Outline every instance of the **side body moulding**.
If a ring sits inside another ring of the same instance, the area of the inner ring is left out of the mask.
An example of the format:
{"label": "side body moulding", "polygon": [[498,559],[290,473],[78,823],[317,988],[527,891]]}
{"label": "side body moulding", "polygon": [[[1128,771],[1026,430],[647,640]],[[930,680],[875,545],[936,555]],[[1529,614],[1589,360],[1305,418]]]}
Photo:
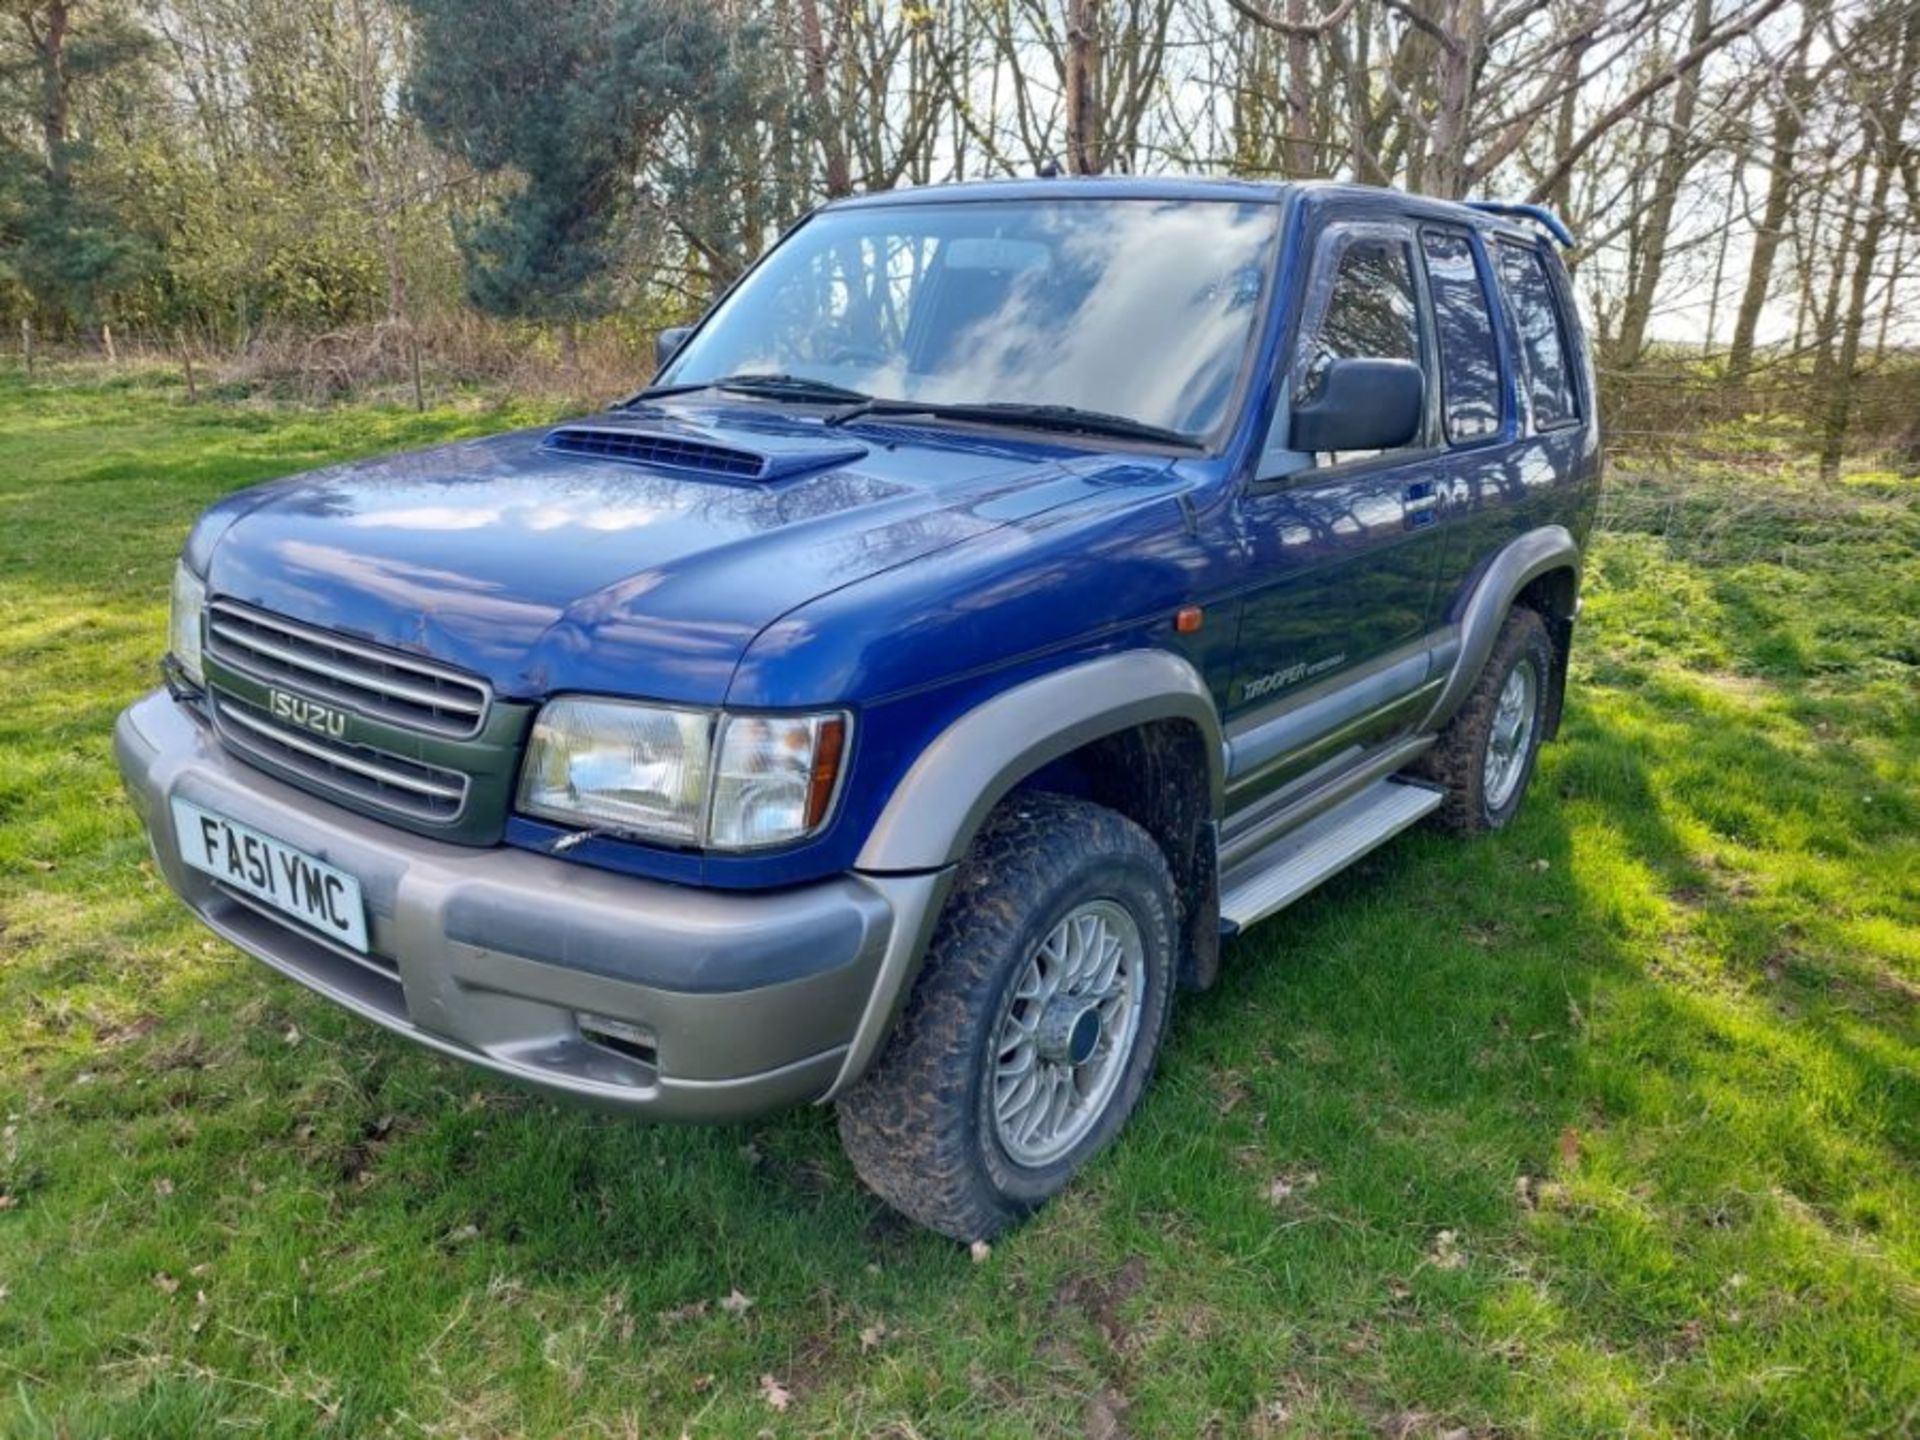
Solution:
{"label": "side body moulding", "polygon": [[1535,529],[1513,539],[1495,556],[1464,603],[1459,617],[1460,649],[1449,678],[1420,729],[1431,733],[1443,727],[1463,702],[1485,666],[1502,625],[1517,596],[1530,581],[1553,570],[1580,566],[1580,548],[1569,530],[1558,524]]}

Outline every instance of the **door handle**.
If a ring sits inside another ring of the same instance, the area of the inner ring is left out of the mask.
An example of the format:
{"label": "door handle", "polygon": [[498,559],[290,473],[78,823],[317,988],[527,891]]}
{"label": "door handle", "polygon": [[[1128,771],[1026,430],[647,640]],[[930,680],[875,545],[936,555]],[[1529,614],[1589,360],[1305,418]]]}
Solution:
{"label": "door handle", "polygon": [[1420,481],[1407,485],[1403,497],[1403,510],[1406,524],[1411,527],[1428,525],[1436,521],[1440,500],[1436,484],[1432,481]]}

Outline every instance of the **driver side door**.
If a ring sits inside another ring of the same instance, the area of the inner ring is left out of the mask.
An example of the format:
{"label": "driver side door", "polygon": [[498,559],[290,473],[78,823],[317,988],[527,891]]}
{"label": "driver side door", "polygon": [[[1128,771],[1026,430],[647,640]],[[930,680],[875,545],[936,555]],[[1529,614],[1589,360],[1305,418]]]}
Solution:
{"label": "driver side door", "polygon": [[[1253,578],[1244,602],[1227,709],[1229,809],[1238,809],[1359,761],[1415,724],[1431,673],[1426,637],[1441,553],[1437,520],[1443,455],[1438,424],[1437,352],[1415,225],[1398,219],[1333,219],[1320,227],[1269,437],[1242,500],[1239,520]],[[1422,422],[1406,445],[1388,452],[1309,454],[1289,448],[1291,409],[1315,399],[1329,365],[1339,359],[1385,359],[1418,363],[1425,376]]]}

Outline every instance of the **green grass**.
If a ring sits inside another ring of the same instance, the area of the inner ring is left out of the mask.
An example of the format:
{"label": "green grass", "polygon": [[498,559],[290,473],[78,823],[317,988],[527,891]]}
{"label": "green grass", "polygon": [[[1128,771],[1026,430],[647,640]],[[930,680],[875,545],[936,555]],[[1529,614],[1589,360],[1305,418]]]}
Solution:
{"label": "green grass", "polygon": [[295,412],[181,405],[176,387],[155,378],[0,388],[0,1431],[13,1436],[237,1433],[1097,1435],[1912,1434],[1920,1402],[1920,486],[1865,474],[1827,494],[1777,459],[1619,485],[1592,571],[1569,717],[1514,828],[1468,844],[1421,832],[1390,846],[1233,950],[1219,990],[1183,1004],[1158,1081],[1128,1133],[1073,1192],[981,1260],[897,1221],[859,1189],[821,1112],[731,1130],[651,1128],[554,1108],[380,1034],[246,960],[189,922],[157,881],[108,759],[112,715],[153,680],[171,561],[194,512],[224,490],[331,458],[497,428],[515,417],[491,410]]}

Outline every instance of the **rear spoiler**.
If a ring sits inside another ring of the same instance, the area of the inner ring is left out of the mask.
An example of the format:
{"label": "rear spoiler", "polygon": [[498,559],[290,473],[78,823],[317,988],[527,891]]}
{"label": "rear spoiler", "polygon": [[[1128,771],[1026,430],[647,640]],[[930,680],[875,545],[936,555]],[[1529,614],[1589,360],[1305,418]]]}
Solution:
{"label": "rear spoiler", "polygon": [[1546,206],[1526,203],[1480,200],[1465,202],[1468,208],[1490,214],[1533,221],[1546,230],[1558,244],[1565,248],[1573,248],[1578,244],[1570,229]]}

